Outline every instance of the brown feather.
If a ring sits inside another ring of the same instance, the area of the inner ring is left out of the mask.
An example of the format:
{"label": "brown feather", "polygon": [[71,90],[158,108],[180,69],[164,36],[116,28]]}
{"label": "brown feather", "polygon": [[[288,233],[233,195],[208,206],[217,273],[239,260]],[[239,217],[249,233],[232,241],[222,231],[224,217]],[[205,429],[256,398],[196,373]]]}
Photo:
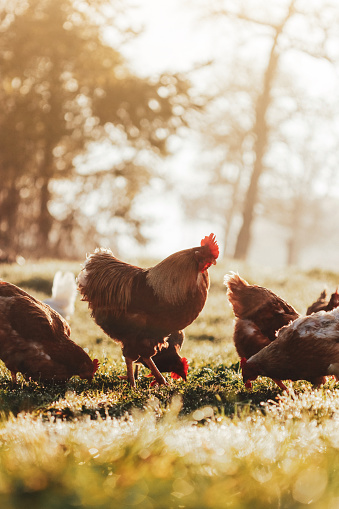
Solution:
{"label": "brown feather", "polygon": [[317,312],[322,311],[330,311],[334,309],[339,306],[339,295],[337,290],[333,293],[329,299],[327,298],[327,294],[326,290],[323,290],[317,300],[310,306],[307,309],[306,315],[310,315]]}
{"label": "brown feather", "polygon": [[266,346],[272,342],[265,336],[262,333],[258,327],[253,321],[248,320],[244,320],[236,319],[234,334],[233,338],[236,350],[240,358],[244,358],[247,359],[259,351]]}
{"label": "brown feather", "polygon": [[68,323],[55,311],[46,304],[41,302],[14,285],[1,281],[0,286],[0,357],[8,368],[13,373],[21,372],[24,376],[43,381],[51,380],[60,381],[65,381],[75,374],[85,378],[91,379],[95,371],[93,362],[83,349],[70,339],[70,328]]}
{"label": "brown feather", "polygon": [[291,324],[281,329],[278,333],[276,340],[250,358],[243,367],[243,381],[255,379],[257,375],[267,376],[273,379],[286,380],[306,380],[316,384],[322,383],[326,375],[331,374],[330,366],[339,363],[339,309],[329,312],[321,312],[297,319]]}
{"label": "brown feather", "polygon": [[155,266],[149,269],[147,276],[147,282],[153,289],[156,296],[164,300],[170,304],[180,304],[184,303],[188,295],[193,294],[198,291],[205,293],[206,285],[209,290],[209,279],[207,271],[206,281],[204,281],[201,273],[197,271],[197,266],[195,258],[195,250],[188,249],[173,254],[165,259]]}
{"label": "brown feather", "polygon": [[233,309],[236,319],[233,340],[238,353],[239,357],[247,359],[253,355],[276,338],[276,334],[278,330],[300,316],[298,312],[290,305],[280,297],[267,288],[256,285],[251,285],[237,274],[225,275],[225,283],[227,287],[227,296]]}
{"label": "brown feather", "polygon": [[114,309],[117,315],[121,313],[125,312],[131,300],[132,287],[135,275],[144,270],[119,260],[115,258],[110,250],[97,249],[94,254],[90,255],[87,259],[82,270],[77,279],[80,291],[82,295],[82,300],[87,300],[91,309],[100,307]]}
{"label": "brown feather", "polygon": [[160,384],[165,382],[151,359],[167,341],[167,335],[184,328],[195,320],[205,305],[209,287],[208,267],[216,262],[217,246],[213,233],[203,245],[174,253],[153,267],[144,269],[119,261],[109,250],[97,250],[88,257],[78,277],[78,286],[83,300],[88,301],[93,317],[98,325],[113,339],[121,344],[126,361],[129,383],[134,384],[132,362],[140,359],[150,368]]}

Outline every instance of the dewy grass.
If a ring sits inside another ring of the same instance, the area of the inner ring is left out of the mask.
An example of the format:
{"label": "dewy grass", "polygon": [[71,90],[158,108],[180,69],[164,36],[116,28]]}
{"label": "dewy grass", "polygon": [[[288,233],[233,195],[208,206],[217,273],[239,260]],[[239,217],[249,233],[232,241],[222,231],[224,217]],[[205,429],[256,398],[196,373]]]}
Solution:
{"label": "dewy grass", "polygon": [[[92,383],[74,377],[65,385],[47,386],[18,377],[19,383],[14,388],[7,369],[0,362],[0,507],[6,509],[122,508],[160,509],[177,508],[301,508],[334,509],[339,507],[339,388],[332,378],[323,388],[315,390],[306,382],[287,383],[290,392],[283,394],[270,379],[258,378],[249,393],[243,386],[237,356],[232,342],[233,316],[226,299],[226,290],[222,283],[224,274],[234,268],[250,282],[269,287],[291,303],[302,313],[327,283],[331,292],[336,275],[325,281],[323,272],[295,273],[264,271],[240,264],[236,267],[226,260],[211,270],[212,284],[207,305],[196,321],[187,329],[182,354],[188,358],[190,366],[187,382],[173,380],[168,387],[151,387],[144,368],[134,390],[118,377],[126,372],[121,349],[93,323],[86,304],[77,300],[75,313],[71,320],[72,338],[102,363]],[[54,272],[60,268],[57,262],[47,261],[38,265],[0,266],[0,277],[16,284],[26,282],[24,289],[40,299],[48,296],[45,290],[52,283]],[[61,269],[77,271],[76,264],[63,262]]]}
{"label": "dewy grass", "polygon": [[[205,407],[184,418],[177,417],[181,407],[180,398],[176,397],[166,411],[160,412],[159,402],[154,398],[149,400],[144,411],[135,411],[121,419],[96,419],[82,418],[68,422],[53,418],[47,421],[24,414],[3,421],[0,430],[0,501],[11,501],[19,507],[31,499],[39,507],[112,507],[113,502],[120,507],[297,507],[307,504],[313,507],[335,507],[338,495],[339,439],[338,416],[316,421],[313,416],[299,413],[306,406],[319,407],[323,398],[331,400],[336,409],[339,404],[339,394],[337,390],[330,395],[321,391],[299,395],[286,396],[273,403],[265,403],[265,412],[244,412],[233,418],[217,416],[210,407]],[[198,425],[204,419],[205,425]]]}

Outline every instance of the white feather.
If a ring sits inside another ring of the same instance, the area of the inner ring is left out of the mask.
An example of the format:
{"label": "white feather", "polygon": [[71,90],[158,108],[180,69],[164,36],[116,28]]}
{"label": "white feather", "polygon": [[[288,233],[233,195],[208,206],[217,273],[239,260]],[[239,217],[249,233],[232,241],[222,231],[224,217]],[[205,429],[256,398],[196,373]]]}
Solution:
{"label": "white feather", "polygon": [[72,272],[68,272],[62,273],[61,271],[57,271],[54,277],[52,291],[52,297],[43,301],[49,305],[60,314],[65,318],[68,319],[73,315],[75,307],[74,306],[76,298],[77,292],[77,288],[74,275]]}

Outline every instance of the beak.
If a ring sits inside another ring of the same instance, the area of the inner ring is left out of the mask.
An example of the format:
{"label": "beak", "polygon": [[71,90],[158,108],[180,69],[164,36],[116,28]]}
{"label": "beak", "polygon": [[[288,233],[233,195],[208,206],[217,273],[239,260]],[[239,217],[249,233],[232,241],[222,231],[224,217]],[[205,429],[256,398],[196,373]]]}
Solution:
{"label": "beak", "polygon": [[216,265],[217,262],[215,258],[212,262],[212,265]]}

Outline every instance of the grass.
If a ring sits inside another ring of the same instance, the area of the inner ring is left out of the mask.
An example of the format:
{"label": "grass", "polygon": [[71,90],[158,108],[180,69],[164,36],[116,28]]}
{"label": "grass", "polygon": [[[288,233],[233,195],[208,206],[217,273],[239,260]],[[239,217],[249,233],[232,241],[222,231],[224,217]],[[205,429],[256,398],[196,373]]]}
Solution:
{"label": "grass", "polygon": [[[166,387],[151,387],[146,368],[142,370],[136,389],[132,389],[118,377],[126,371],[120,348],[102,333],[90,317],[86,304],[78,299],[71,323],[73,339],[102,363],[91,385],[74,376],[65,386],[45,386],[19,378],[19,384],[13,388],[8,370],[0,362],[0,507],[6,509],[130,508],[154,509],[169,508],[298,508],[339,509],[339,385],[330,379],[322,389],[313,390],[309,383],[299,382],[289,385],[290,394],[284,394],[268,379],[258,378],[251,392],[246,391],[242,383],[237,356],[232,342],[233,316],[226,299],[223,275],[233,269],[250,282],[269,287],[303,312],[327,284],[329,292],[337,286],[339,274],[314,269],[308,272],[261,269],[225,260],[210,269],[212,284],[207,304],[198,319],[186,329],[186,338],[182,352],[190,362],[188,381],[173,381]],[[45,261],[38,264],[27,263],[23,266],[0,265],[0,277],[20,286],[42,300],[49,295],[55,270],[66,269],[78,274],[80,263]]]}

